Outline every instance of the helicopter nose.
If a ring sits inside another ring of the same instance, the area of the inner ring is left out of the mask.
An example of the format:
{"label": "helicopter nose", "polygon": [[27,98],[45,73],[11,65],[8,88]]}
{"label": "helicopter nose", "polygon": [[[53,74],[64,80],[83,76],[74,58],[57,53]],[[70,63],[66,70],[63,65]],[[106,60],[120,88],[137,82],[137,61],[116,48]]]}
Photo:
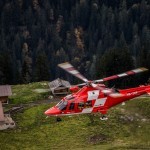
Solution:
{"label": "helicopter nose", "polygon": [[61,113],[62,112],[58,109],[59,108],[53,107],[51,108],[46,111],[45,110],[45,115],[49,116],[53,115],[57,115]]}

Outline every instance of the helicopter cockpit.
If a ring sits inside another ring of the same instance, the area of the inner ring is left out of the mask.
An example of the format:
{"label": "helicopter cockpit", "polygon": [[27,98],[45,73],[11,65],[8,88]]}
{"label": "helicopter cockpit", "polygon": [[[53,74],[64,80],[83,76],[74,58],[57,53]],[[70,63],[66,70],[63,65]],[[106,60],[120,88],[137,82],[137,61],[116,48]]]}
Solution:
{"label": "helicopter cockpit", "polygon": [[65,110],[67,106],[67,101],[62,100],[55,106],[60,110]]}
{"label": "helicopter cockpit", "polygon": [[68,100],[73,100],[75,97],[71,94],[69,95],[68,95],[63,99]]}

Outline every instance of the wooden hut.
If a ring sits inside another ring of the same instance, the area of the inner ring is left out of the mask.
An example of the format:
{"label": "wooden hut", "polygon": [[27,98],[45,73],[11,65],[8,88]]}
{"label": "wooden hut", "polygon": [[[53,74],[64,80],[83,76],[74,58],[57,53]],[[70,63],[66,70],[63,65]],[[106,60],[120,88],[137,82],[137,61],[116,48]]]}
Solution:
{"label": "wooden hut", "polygon": [[68,81],[63,80],[59,78],[57,78],[57,79],[53,81],[48,84],[50,88],[50,89],[54,95],[55,95],[67,94],[71,91],[69,90],[71,85],[70,84]]}
{"label": "wooden hut", "polygon": [[2,104],[4,103],[8,104],[8,96],[11,96],[12,95],[11,86],[7,85],[0,85],[0,122],[4,121],[4,116]]}
{"label": "wooden hut", "polygon": [[13,120],[12,119],[9,114],[4,114],[3,108],[3,104],[8,104],[8,97],[12,95],[11,86],[7,85],[0,85],[0,130],[5,130],[3,129],[11,128],[15,127],[15,124]]}

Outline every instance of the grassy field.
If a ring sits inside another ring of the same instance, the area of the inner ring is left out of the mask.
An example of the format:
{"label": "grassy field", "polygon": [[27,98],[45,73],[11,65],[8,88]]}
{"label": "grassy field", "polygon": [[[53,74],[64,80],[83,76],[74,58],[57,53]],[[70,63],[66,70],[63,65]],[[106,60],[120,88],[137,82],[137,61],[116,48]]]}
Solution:
{"label": "grassy field", "polygon": [[20,85],[16,85],[12,86],[12,90],[13,94],[10,98],[10,103],[14,104],[27,103],[43,99],[48,97],[49,93],[47,92],[36,92],[36,90],[41,89],[47,89],[49,88],[47,84],[49,82],[35,82],[37,83],[24,84]]}
{"label": "grassy field", "polygon": [[[0,131],[0,150],[21,150],[19,149],[28,150],[53,150],[57,149],[62,150],[101,150],[119,150],[146,149],[150,149],[150,108],[150,98],[139,98],[132,101],[127,102],[125,106],[120,105],[109,110],[108,115],[109,119],[106,121],[101,121],[98,115],[93,115],[94,123],[91,123],[89,117],[86,115],[80,115],[69,117],[63,117],[61,122],[56,122],[55,117],[47,118],[47,120],[43,112],[51,106],[56,104],[55,102],[48,104],[42,104],[26,108],[22,113],[18,113],[11,117],[16,121],[17,127],[11,130]],[[33,87],[38,88],[34,84],[41,84],[39,83],[30,84],[31,88],[28,87],[28,85],[19,85],[13,87],[13,92],[15,91],[16,95],[10,98],[14,101],[11,103],[17,104],[22,103],[22,99],[24,99],[23,103],[28,103],[28,98],[23,97],[29,97],[29,102],[34,101],[36,96],[43,99],[47,97],[49,93],[41,93],[37,95],[32,99],[30,94],[34,95],[32,91]],[[28,91],[25,95],[19,91],[19,95],[17,89]],[[39,88],[47,88],[46,86]]]}

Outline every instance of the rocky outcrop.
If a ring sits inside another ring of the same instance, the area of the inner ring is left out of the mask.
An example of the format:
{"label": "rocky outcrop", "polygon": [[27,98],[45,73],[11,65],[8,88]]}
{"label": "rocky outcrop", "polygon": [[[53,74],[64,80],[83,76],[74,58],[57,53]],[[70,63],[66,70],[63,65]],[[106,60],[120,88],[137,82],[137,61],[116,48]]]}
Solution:
{"label": "rocky outcrop", "polygon": [[9,114],[5,114],[4,117],[4,121],[1,121],[0,124],[0,130],[4,130],[9,128],[13,129],[11,128],[15,128],[16,125],[12,118],[11,118]]}

